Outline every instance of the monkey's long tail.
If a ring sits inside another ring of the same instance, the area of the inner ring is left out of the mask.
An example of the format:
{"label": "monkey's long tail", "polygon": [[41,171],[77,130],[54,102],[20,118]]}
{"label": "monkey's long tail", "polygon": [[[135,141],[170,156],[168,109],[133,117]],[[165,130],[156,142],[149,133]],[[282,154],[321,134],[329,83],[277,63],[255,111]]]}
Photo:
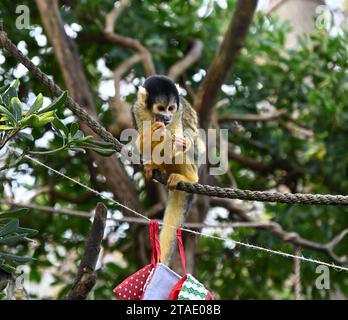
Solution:
{"label": "monkey's long tail", "polygon": [[[161,261],[165,264],[169,264],[173,251],[176,242],[176,227],[180,226],[183,222],[184,218],[190,207],[193,197],[192,195],[181,191],[170,191],[168,203],[165,212],[163,221],[164,225],[160,234],[161,257]],[[169,227],[170,226],[174,226],[175,228]]]}

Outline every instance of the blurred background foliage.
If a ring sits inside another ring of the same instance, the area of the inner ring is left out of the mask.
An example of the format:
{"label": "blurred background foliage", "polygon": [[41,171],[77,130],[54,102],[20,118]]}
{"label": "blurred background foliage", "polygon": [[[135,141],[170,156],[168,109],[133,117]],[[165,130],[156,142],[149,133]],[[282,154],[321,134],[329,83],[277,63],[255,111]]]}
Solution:
{"label": "blurred background foliage", "polygon": [[[257,12],[246,43],[234,68],[222,88],[218,100],[227,99],[228,103],[218,110],[219,127],[230,129],[229,140],[239,153],[259,164],[268,164],[270,169],[252,167],[230,158],[230,172],[239,188],[258,190],[275,190],[281,188],[294,192],[347,194],[348,132],[346,124],[348,117],[347,93],[348,35],[345,30],[333,36],[327,29],[316,29],[310,40],[303,39],[297,49],[286,49],[285,41],[290,26],[263,12]],[[204,45],[202,57],[178,81],[182,88],[188,80],[194,91],[198,88],[214,56],[230,18],[235,1],[228,1],[223,5],[217,1],[188,1],[176,0],[168,2],[143,0],[133,2],[117,20],[116,29],[118,33],[139,39],[151,52],[158,73],[166,73],[171,65],[184,55],[193,39],[200,39]],[[222,242],[201,237],[199,241],[195,274],[220,299],[292,299],[293,260],[239,247],[232,249]],[[35,237],[36,245],[27,249],[35,259],[30,264],[30,298],[62,298],[71,286],[91,222],[87,219],[31,210],[21,220],[22,226],[40,231]],[[131,54],[130,50],[103,42],[98,23],[103,24],[105,18],[103,14],[111,10],[114,2],[103,0],[67,1],[60,1],[60,9],[68,33],[76,42],[82,63],[92,90],[99,117],[107,128],[113,123],[113,117],[109,103],[113,95],[110,71]],[[13,194],[15,200],[24,200],[29,197],[32,204],[59,207],[91,212],[100,199],[71,183],[30,162],[23,161],[6,172],[0,172],[0,199]],[[341,207],[270,204],[248,204],[250,211],[264,221],[271,220],[280,223],[285,230],[295,231],[305,238],[325,244],[348,225],[348,208]],[[91,294],[92,299],[113,299],[112,288],[127,276],[141,267],[129,245],[135,238],[125,223],[110,222],[107,227],[96,285]],[[7,34],[44,71],[52,75],[61,87],[65,86],[51,46],[44,34],[39,13],[33,1],[20,1],[30,7],[30,29],[17,30],[14,24],[17,2],[4,0],[1,6],[1,14]],[[41,155],[36,157],[48,165],[106,193],[105,180],[87,154],[64,149],[57,156]],[[326,299],[338,294],[348,297],[348,280],[345,272],[330,270],[331,290],[318,290],[315,286],[316,273],[314,264],[301,263],[302,296],[306,299]],[[14,59],[6,55],[0,55],[0,80],[2,85],[20,77],[19,98],[26,100],[42,91],[46,97],[51,96],[36,79],[19,67]],[[294,248],[264,230],[256,229],[237,229],[227,233],[234,239],[292,253]],[[38,147],[52,149],[59,148],[61,141],[47,125],[42,139],[43,128],[33,128],[31,134],[35,141],[16,140],[16,148]],[[136,65],[123,81],[125,100],[134,103],[136,88],[145,77],[142,65]],[[273,121],[229,121],[228,116],[279,111],[283,114]],[[303,249],[302,255],[330,262],[328,257],[316,251]],[[76,121],[69,111],[61,109],[56,114],[67,124]],[[348,237],[335,249],[338,255],[348,251]],[[111,215],[120,216],[117,208],[107,204]],[[224,186],[231,186],[226,175],[218,178]],[[144,192],[142,178],[136,178],[138,190]],[[217,221],[228,222],[233,217],[222,214]],[[2,203],[0,212],[9,207]]]}

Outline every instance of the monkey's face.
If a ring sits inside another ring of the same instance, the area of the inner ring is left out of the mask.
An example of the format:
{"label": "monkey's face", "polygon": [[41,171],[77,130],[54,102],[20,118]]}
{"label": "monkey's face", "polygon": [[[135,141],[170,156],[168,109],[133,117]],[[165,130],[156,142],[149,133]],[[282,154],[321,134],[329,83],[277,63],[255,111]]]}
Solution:
{"label": "monkey's face", "polygon": [[154,120],[157,121],[164,123],[166,127],[167,126],[171,123],[175,114],[178,110],[178,106],[176,102],[174,97],[170,99],[171,98],[165,97],[158,97],[154,102],[152,107],[152,111],[154,116]]}
{"label": "monkey's face", "polygon": [[173,81],[169,78],[165,76],[157,75],[152,75],[144,82],[144,86],[139,88],[138,99],[141,102],[147,107],[153,117],[153,121],[158,121],[163,123],[167,126],[173,121],[174,117],[178,113],[180,105],[179,93]]}

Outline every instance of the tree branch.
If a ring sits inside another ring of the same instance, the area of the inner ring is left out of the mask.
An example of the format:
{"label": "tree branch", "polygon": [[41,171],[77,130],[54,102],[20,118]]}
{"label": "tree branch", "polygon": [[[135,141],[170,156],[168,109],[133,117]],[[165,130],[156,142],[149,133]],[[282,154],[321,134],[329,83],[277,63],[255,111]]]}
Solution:
{"label": "tree branch", "polygon": [[108,32],[114,32],[114,26],[117,19],[121,14],[126,7],[129,6],[129,5],[131,1],[129,0],[121,0],[117,3],[120,5],[114,7],[106,16],[106,22],[105,31]]}
{"label": "tree branch", "polygon": [[[283,241],[291,243],[298,247],[306,248],[310,249],[324,253],[332,259],[336,263],[342,265],[347,263],[348,259],[347,255],[341,256],[337,256],[334,252],[335,247],[339,244],[348,233],[348,228],[342,231],[329,242],[323,244],[312,241],[301,237],[298,233],[294,232],[285,231],[279,223],[273,222],[269,222],[257,227],[268,231],[279,238]],[[214,199],[209,203],[212,205],[223,207],[228,210],[235,214],[239,214],[243,221],[250,222],[256,222],[251,218],[245,212],[241,214],[235,210],[235,205],[232,200],[220,199]]]}
{"label": "tree branch", "polygon": [[174,81],[199,59],[202,53],[203,47],[203,43],[202,41],[198,39],[194,39],[192,43],[192,45],[188,53],[180,60],[170,67],[168,74],[168,77],[172,78]]}
{"label": "tree branch", "polygon": [[286,114],[286,110],[278,110],[276,111],[271,113],[257,114],[238,114],[220,117],[219,122],[243,121],[250,122],[263,122],[275,120],[281,117]]}
{"label": "tree branch", "polygon": [[78,204],[82,204],[96,196],[95,195],[93,192],[88,192],[80,196],[76,197],[74,197],[66,193],[64,193],[54,189],[50,189],[48,190],[47,190],[52,196],[61,200],[63,200],[70,203]]}
{"label": "tree branch", "polygon": [[98,203],[95,211],[95,215],[90,234],[85,246],[85,252],[83,257],[80,263],[77,275],[71,290],[68,295],[67,300],[85,300],[95,284],[96,280],[95,269],[99,254],[104,233],[105,225],[106,224],[107,210],[105,206],[101,203]]}
{"label": "tree branch", "polygon": [[120,82],[125,73],[134,65],[142,60],[142,58],[143,58],[141,54],[134,54],[134,55],[128,58],[121,63],[113,72],[115,91],[115,99],[117,103],[116,105],[118,108],[121,104],[120,86]]}
{"label": "tree branch", "polygon": [[200,114],[200,121],[202,129],[206,129],[209,127],[212,116],[214,103],[221,86],[232,68],[240,51],[243,46],[255,11],[257,6],[257,0],[239,0],[237,4],[232,18],[223,40],[209,69],[205,78],[200,86],[195,102],[195,108]]}
{"label": "tree branch", "polygon": [[152,60],[152,56],[148,49],[138,40],[115,33],[114,28],[115,23],[117,19],[125,7],[129,5],[130,1],[126,0],[122,0],[119,7],[114,7],[106,16],[106,25],[103,31],[106,39],[111,43],[127,48],[132,49],[138,51],[141,55],[146,75],[149,76],[155,73],[155,69],[154,64]]}
{"label": "tree branch", "polygon": [[137,63],[142,61],[143,57],[141,53],[137,53],[123,61],[113,72],[114,84],[115,91],[114,106],[111,110],[112,110],[113,122],[109,129],[114,135],[119,135],[122,130],[132,127],[133,121],[130,107],[128,103],[123,103],[121,99],[120,84],[122,78],[131,67]]}

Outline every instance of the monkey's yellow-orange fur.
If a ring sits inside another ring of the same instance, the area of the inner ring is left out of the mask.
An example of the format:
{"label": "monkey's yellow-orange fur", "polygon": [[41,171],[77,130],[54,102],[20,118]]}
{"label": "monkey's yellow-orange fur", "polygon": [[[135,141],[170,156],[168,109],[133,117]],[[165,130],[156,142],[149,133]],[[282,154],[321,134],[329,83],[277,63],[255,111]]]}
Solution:
{"label": "monkey's yellow-orange fur", "polygon": [[[196,112],[186,100],[182,99],[183,109],[175,114],[171,123],[166,128],[162,123],[154,121],[154,116],[146,105],[146,90],[139,90],[137,102],[133,107],[133,113],[139,134],[137,144],[140,152],[142,153],[144,146],[151,144],[151,153],[161,142],[165,147],[168,143],[173,157],[181,152],[187,152],[191,147],[198,148],[201,146],[198,135],[198,121]],[[161,257],[161,261],[168,265],[176,238],[176,228],[182,224],[184,217],[189,205],[189,195],[182,191],[174,190],[180,181],[192,183],[198,182],[197,165],[192,161],[185,161],[185,156],[183,163],[162,163],[152,159],[144,164],[144,170],[146,178],[151,178],[152,174],[152,170],[157,169],[167,174],[168,176],[169,199],[164,214],[164,225],[160,234]],[[181,151],[176,150],[172,139],[164,137],[160,139],[153,141],[153,136],[156,130],[162,129],[170,133],[169,137],[172,136],[183,137],[183,132],[185,131],[187,142],[187,146],[185,150]],[[143,124],[146,120],[151,122],[151,133],[150,135],[143,131]]]}

